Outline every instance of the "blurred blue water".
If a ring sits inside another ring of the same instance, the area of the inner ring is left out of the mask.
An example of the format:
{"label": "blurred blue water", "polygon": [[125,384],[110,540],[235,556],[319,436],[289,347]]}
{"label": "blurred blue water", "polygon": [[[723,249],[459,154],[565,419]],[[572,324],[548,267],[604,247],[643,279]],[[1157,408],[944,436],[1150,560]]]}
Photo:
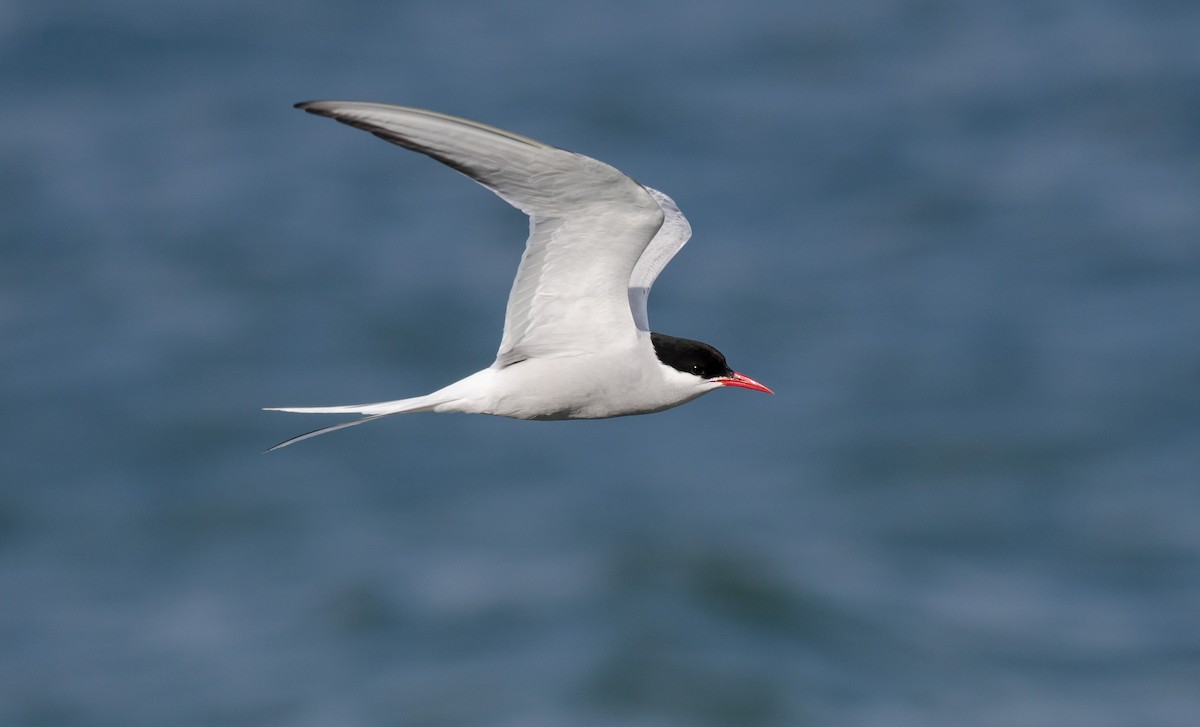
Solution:
{"label": "blurred blue water", "polygon": [[[1189,3],[963,3],[868,0],[833,5],[709,2],[581,6],[536,3],[10,3],[0,13],[0,78],[10,93],[0,109],[0,403],[0,723],[19,725],[676,725],[1196,725],[1200,715],[1200,185],[1200,9]],[[262,405],[341,403],[421,394],[490,362],[526,223],[521,215],[441,166],[289,106],[323,96],[405,103],[470,116],[600,158],[673,196],[691,219],[696,238],[659,280],[651,306],[656,329],[713,342],[776,397],[725,391],[655,417],[553,424],[451,416],[400,417],[262,456],[259,450],[318,422],[256,411]]]}

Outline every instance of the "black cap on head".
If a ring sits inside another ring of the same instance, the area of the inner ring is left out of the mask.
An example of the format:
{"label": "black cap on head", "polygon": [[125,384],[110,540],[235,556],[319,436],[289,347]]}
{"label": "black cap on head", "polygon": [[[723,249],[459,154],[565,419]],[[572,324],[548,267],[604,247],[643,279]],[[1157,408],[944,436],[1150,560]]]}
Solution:
{"label": "black cap on head", "polygon": [[670,336],[658,333],[651,333],[651,339],[657,358],[664,364],[682,372],[692,374],[704,379],[710,379],[733,374],[722,354],[712,346],[698,341]]}

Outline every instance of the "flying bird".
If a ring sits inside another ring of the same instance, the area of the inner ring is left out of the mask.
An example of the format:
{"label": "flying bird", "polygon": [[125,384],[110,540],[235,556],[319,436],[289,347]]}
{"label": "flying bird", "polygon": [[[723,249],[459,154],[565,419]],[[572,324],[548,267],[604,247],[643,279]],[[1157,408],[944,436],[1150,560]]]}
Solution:
{"label": "flying bird", "polygon": [[282,441],[273,450],[325,433],[399,413],[450,412],[485,414],[531,420],[593,419],[659,412],[723,387],[739,387],[773,394],[766,386],[731,369],[722,354],[709,344],[650,331],[646,306],[653,281],[692,235],[690,225],[668,195],[643,185],[603,162],[481,123],[426,110],[364,102],[316,101],[297,104],[297,108],[370,132],[384,140],[428,156],[473,179],[530,217],[530,232],[507,303],[504,328],[496,359],[490,366],[424,396],[375,403],[321,407],[273,407],[266,410],[312,414],[357,414],[362,416]]}

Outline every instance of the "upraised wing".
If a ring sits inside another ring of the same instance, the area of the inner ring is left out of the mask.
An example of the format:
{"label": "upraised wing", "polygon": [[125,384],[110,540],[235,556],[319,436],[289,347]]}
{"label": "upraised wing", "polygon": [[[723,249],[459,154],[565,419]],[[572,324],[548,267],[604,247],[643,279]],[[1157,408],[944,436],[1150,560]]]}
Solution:
{"label": "upraised wing", "polygon": [[663,193],[648,187],[643,187],[659,205],[664,214],[663,224],[642,254],[635,266],[628,285],[628,295],[629,305],[638,329],[649,332],[647,301],[651,287],[662,270],[691,237],[691,227],[672,199]]}
{"label": "upraised wing", "polygon": [[[502,367],[524,359],[565,357],[632,345],[638,335],[629,287],[643,253],[664,224],[663,194],[649,190],[607,164],[518,135],[472,121],[423,110],[372,103],[321,101],[296,104],[300,109],[337,120],[437,160],[470,177],[531,217],[530,234],[508,299],[504,332],[494,367]],[[681,240],[661,262],[649,263],[639,278],[649,284],[681,244]],[[643,298],[638,326],[645,322]]]}

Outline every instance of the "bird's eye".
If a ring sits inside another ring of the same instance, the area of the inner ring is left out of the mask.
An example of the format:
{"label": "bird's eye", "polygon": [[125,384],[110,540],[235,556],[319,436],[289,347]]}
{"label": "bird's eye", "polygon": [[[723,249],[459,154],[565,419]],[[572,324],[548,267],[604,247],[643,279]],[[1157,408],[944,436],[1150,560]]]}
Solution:
{"label": "bird's eye", "polygon": [[696,375],[702,375],[702,366],[698,364],[693,364],[691,368],[691,372]]}

